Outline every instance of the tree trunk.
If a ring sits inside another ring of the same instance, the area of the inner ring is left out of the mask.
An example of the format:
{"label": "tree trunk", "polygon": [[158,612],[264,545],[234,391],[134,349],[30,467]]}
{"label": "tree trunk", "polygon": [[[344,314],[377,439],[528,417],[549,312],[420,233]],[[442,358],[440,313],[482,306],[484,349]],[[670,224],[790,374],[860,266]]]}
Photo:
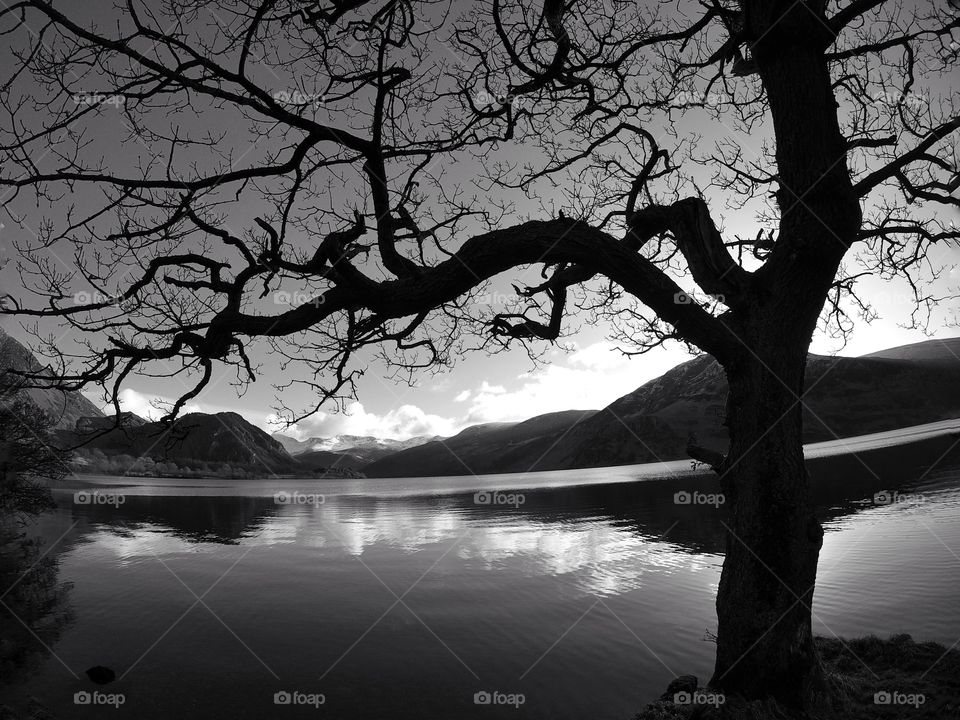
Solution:
{"label": "tree trunk", "polygon": [[716,668],[710,685],[728,694],[752,698],[774,697],[783,704],[808,710],[823,688],[823,674],[814,648],[811,624],[811,607],[823,530],[815,516],[802,450],[800,401],[809,336],[786,337],[779,330],[771,330],[764,342],[757,343],[726,369],[730,388],[726,415],[731,437],[729,453],[719,469],[730,517],[727,522],[726,554],[717,597],[718,626]]}
{"label": "tree trunk", "polygon": [[777,140],[778,198],[781,213],[777,246],[769,260],[755,273],[753,291],[729,323],[742,347],[723,362],[730,386],[727,411],[730,447],[718,470],[729,513],[725,558],[717,599],[718,624],[716,665],[711,685],[724,693],[754,699],[773,697],[782,704],[804,712],[828,710],[825,679],[813,643],[811,610],[823,530],[816,518],[802,451],[802,395],[807,351],[819,315],[842,258],[860,230],[861,212],[845,160],[846,142],[840,130],[829,70],[823,53],[833,40],[823,21],[824,2],[796,3],[789,0],[758,0],[742,3],[751,46],[768,97]]}

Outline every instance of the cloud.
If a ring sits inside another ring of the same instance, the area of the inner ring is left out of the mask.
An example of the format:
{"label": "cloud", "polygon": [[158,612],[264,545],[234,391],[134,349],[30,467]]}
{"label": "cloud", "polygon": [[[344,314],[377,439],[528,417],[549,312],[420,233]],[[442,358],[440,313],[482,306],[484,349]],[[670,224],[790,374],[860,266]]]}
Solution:
{"label": "cloud", "polygon": [[[145,394],[131,388],[124,388],[119,394],[118,398],[121,410],[125,412],[131,412],[143,418],[150,420],[158,420],[172,407],[174,400],[159,395]],[[196,412],[206,412],[200,404],[189,403],[181,409],[181,414]],[[113,406],[101,404],[101,408],[108,414],[113,414]]]}
{"label": "cloud", "polygon": [[506,389],[501,385],[490,385],[485,379],[481,384],[478,394],[481,393],[494,395],[498,395],[506,393]]}
{"label": "cloud", "polygon": [[[328,437],[342,434],[402,439],[423,435],[431,436],[436,435],[448,436],[457,433],[460,428],[455,420],[424,412],[421,408],[410,404],[402,405],[383,414],[367,412],[361,403],[355,402],[348,405],[345,413],[321,412],[289,428],[285,427],[274,414],[258,416],[246,410],[239,411],[247,421],[270,433],[279,432],[301,439],[312,437]],[[131,412],[150,420],[158,420],[172,404],[172,399],[160,395],[144,393],[127,387],[119,395],[121,411]],[[237,410],[192,401],[181,410],[181,414],[196,412],[212,413]],[[100,402],[100,407],[108,414],[112,413],[113,408]],[[160,402],[160,410],[155,406]]]}
{"label": "cloud", "polygon": [[[630,358],[619,352],[613,343],[602,341],[581,347],[573,342],[553,353],[550,364],[536,371],[522,374],[512,383],[497,384],[483,379],[474,388],[465,388],[453,397],[457,409],[451,408],[451,416],[432,414],[413,404],[403,404],[382,413],[370,412],[359,402],[351,402],[344,412],[320,412],[290,427],[285,427],[274,414],[256,416],[248,411],[241,412],[247,420],[269,432],[279,432],[300,439],[341,435],[373,436],[383,438],[406,439],[416,436],[451,436],[470,425],[488,422],[524,420],[545,413],[574,409],[600,409],[649,380],[655,378],[690,357],[680,348],[651,355]],[[154,420],[163,413],[153,407],[157,399],[170,405],[168,398],[127,389],[120,396],[122,409]],[[190,403],[183,412],[218,412],[229,408],[214,407],[203,403]]]}
{"label": "cloud", "polygon": [[690,358],[680,349],[651,356],[628,357],[619,352],[614,344],[607,341],[601,341],[585,347],[568,346],[573,352],[569,354],[558,352],[552,363],[537,371],[520,375],[521,385],[511,391],[484,381],[473,395],[463,425],[487,422],[521,420],[545,413],[574,409],[600,409],[649,380],[662,374],[677,364]]}
{"label": "cloud", "polygon": [[629,359],[616,346],[609,342],[602,341],[574,351],[569,357],[568,364],[575,366],[582,367],[589,370],[597,370],[604,371],[609,370],[626,369],[629,365]]}
{"label": "cloud", "polygon": [[[172,408],[175,399],[161,394],[146,393],[130,388],[120,390],[119,401],[121,411],[130,412],[149,420],[158,420]],[[241,415],[249,422],[263,429],[267,428],[266,415],[258,415],[245,408],[230,407],[203,402],[189,401],[179,412],[180,416],[190,413],[204,413],[213,414],[223,412],[235,412]],[[112,415],[114,409],[111,404],[104,403],[102,397],[97,398],[87,397],[108,415]]]}
{"label": "cloud", "polygon": [[[300,439],[341,435],[373,436],[383,438],[404,439],[424,435],[439,435],[448,436],[456,433],[459,428],[453,419],[427,413],[417,406],[409,404],[402,405],[383,414],[367,412],[361,402],[353,402],[341,413],[320,412],[288,428],[274,424],[272,429]],[[276,423],[276,416],[271,419]]]}

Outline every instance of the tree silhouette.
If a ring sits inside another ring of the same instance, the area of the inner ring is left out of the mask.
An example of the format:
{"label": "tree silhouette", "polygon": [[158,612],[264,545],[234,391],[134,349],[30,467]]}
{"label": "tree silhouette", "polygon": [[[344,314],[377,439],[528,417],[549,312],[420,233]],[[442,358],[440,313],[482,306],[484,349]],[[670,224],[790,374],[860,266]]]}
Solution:
{"label": "tree silhouette", "polygon": [[[825,698],[825,682],[813,647],[810,610],[823,531],[814,516],[800,442],[806,349],[818,324],[843,335],[854,318],[875,313],[856,285],[863,276],[908,277],[921,323],[937,300],[924,282],[937,274],[929,248],[956,240],[958,95],[947,79],[957,59],[959,21],[949,2],[778,0],[475,2],[257,0],[129,2],[91,22],[81,9],[24,0],[1,11],[2,33],[12,42],[0,95],[4,110],[2,179],[10,217],[37,235],[18,245],[21,277],[40,302],[8,297],[5,312],[28,318],[53,317],[84,333],[88,354],[56,359],[60,388],[100,384],[115,401],[126,380],[137,373],[189,374],[195,381],[171,409],[173,416],[211,380],[215,366],[234,366],[243,382],[256,378],[247,347],[266,341],[279,356],[284,383],[302,383],[322,403],[353,394],[357,352],[373,347],[400,372],[446,363],[474,336],[488,349],[559,339],[565,318],[577,310],[609,321],[625,350],[639,353],[675,338],[713,354],[728,374],[727,451],[690,446],[691,455],[717,469],[731,514],[719,598],[715,688],[808,708]],[[480,315],[470,300],[491,277],[541,268],[537,282],[516,281],[522,307]],[[719,219],[726,208],[750,232],[738,238]],[[49,256],[70,250],[74,269],[66,274]],[[320,405],[282,409],[294,421]],[[572,217],[555,217],[556,195]]]}
{"label": "tree silhouette", "polygon": [[[10,372],[0,372],[0,589],[0,613],[4,618],[0,634],[0,683],[11,684],[45,657],[46,645],[53,644],[71,618],[68,601],[69,586],[58,581],[59,559],[57,554],[49,555],[42,538],[25,530],[25,526],[38,514],[56,506],[48,483],[62,479],[66,469],[65,458],[55,447],[49,432],[53,424],[50,417],[21,392],[24,382]],[[0,369],[13,361],[0,351]]]}
{"label": "tree silhouette", "polygon": [[[0,533],[19,535],[19,527],[39,513],[55,507],[49,483],[61,480],[67,471],[66,457],[56,446],[51,434],[54,423],[48,413],[38,407],[24,391],[25,381],[12,371],[0,371]],[[0,369],[9,367],[14,363],[4,352],[0,352]]]}

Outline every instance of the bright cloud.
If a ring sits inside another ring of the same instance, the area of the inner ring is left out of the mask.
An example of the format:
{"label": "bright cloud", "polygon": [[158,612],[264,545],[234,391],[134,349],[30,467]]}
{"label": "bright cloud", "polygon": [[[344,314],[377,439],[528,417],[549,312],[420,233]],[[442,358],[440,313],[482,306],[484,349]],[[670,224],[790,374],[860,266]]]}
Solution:
{"label": "bright cloud", "polygon": [[491,386],[485,380],[473,395],[463,425],[485,422],[521,420],[540,414],[572,409],[600,409],[643,383],[660,375],[678,363],[690,359],[682,350],[650,356],[627,357],[618,351],[615,345],[607,341],[601,341],[566,354],[558,352],[552,363],[535,372],[522,375],[520,387],[509,391],[500,386]]}
{"label": "bright cloud", "polygon": [[[524,420],[540,414],[572,409],[599,409],[690,357],[680,349],[632,358],[623,355],[612,342],[603,341],[580,347],[574,343],[567,345],[567,351],[555,350],[550,363],[537,371],[520,375],[515,383],[496,384],[482,379],[476,387],[463,389],[452,398],[460,409],[447,416],[432,414],[413,404],[403,404],[382,413],[370,412],[359,402],[348,403],[345,412],[320,412],[290,427],[285,427],[274,414],[257,416],[242,411],[247,420],[269,432],[279,432],[299,439],[351,435],[406,439],[416,436],[451,436],[470,425],[488,422]],[[121,409],[152,419],[158,419],[163,413],[155,407],[157,400],[169,406],[170,399],[125,388],[120,395]],[[226,409],[193,402],[183,412],[217,412]]]}
{"label": "bright cloud", "polygon": [[498,395],[506,393],[506,389],[501,385],[490,385],[485,379],[481,384],[477,394],[483,394]]}
{"label": "bright cloud", "polygon": [[630,368],[637,370],[638,363],[631,364],[626,356],[613,344],[607,341],[603,341],[575,350],[569,357],[567,364],[595,371],[620,370]]}
{"label": "bright cloud", "polygon": [[460,430],[454,420],[427,413],[415,405],[404,404],[383,414],[367,412],[361,402],[353,402],[341,413],[320,412],[288,428],[278,427],[275,416],[273,429],[300,439],[311,437],[327,437],[344,434],[399,439],[408,439],[416,436],[451,435]]}
{"label": "bright cloud", "polygon": [[557,351],[552,363],[535,372],[521,375],[519,385],[512,388],[482,380],[477,387],[463,390],[452,398],[456,403],[467,403],[466,411],[458,417],[445,417],[427,413],[416,405],[406,404],[382,414],[368,412],[360,402],[350,404],[345,413],[318,413],[290,428],[272,428],[299,439],[347,434],[403,439],[421,435],[451,436],[469,425],[488,422],[524,420],[539,414],[572,409],[598,409],[690,357],[681,350],[651,356],[630,358],[619,352],[613,343],[602,341],[580,348],[574,344],[568,347],[571,352]]}
{"label": "bright cloud", "polygon": [[[124,388],[119,395],[119,403],[122,412],[131,412],[143,418],[150,420],[158,420],[172,407],[174,400],[158,395],[145,394],[131,388]],[[200,404],[189,403],[181,410],[181,414],[196,412],[210,412],[204,409]],[[102,409],[108,414],[113,413],[113,407],[101,405]]]}

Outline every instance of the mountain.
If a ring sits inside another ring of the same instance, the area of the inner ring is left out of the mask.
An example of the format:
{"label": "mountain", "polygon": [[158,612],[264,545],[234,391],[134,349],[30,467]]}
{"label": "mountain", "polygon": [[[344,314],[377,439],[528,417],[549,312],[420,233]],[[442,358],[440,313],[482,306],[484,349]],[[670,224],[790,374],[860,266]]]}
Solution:
{"label": "mountain", "polygon": [[[48,413],[54,421],[54,430],[73,429],[77,421],[82,417],[102,418],[105,414],[88,399],[79,392],[50,389],[27,388],[16,391],[17,396],[26,398]],[[0,374],[10,370],[37,372],[43,369],[42,365],[26,347],[0,329]]]}
{"label": "mountain", "polygon": [[522,472],[545,469],[555,465],[555,458],[563,454],[567,435],[595,414],[595,410],[571,410],[542,415],[518,423],[491,423],[469,427],[452,437],[427,443],[395,453],[364,467],[362,472],[369,477],[433,476],[481,474],[505,472]]}
{"label": "mountain", "polygon": [[890,348],[865,355],[862,357],[878,359],[908,360],[926,363],[960,363],[960,338],[949,338],[941,340],[933,340]]}
{"label": "mountain", "polygon": [[96,450],[108,456],[121,454],[136,458],[150,458],[155,462],[168,462],[187,467],[227,465],[262,474],[279,474],[299,471],[303,468],[283,447],[280,443],[236,413],[223,412],[214,414],[190,413],[179,418],[171,425],[155,422],[124,426],[98,435],[96,430],[74,432],[75,440],[84,441],[83,452],[89,454]]}
{"label": "mountain", "polygon": [[303,442],[289,436],[279,433],[273,433],[271,437],[281,443],[282,446],[292,455],[296,454],[304,451]]}
{"label": "mountain", "polygon": [[127,428],[139,427],[151,422],[131,412],[125,411],[119,414],[119,418],[114,415],[106,415],[101,417],[91,416],[85,416],[78,419],[74,428],[77,432],[82,434],[91,433],[97,431],[104,431],[112,429],[117,426]]}
{"label": "mountain", "polygon": [[[371,477],[491,473],[606,466],[683,459],[689,433],[696,433],[699,444],[723,451],[727,442],[726,428],[722,425],[728,383],[720,366],[710,356],[702,355],[680,365],[594,413],[553,413],[515,424],[470,427],[451,439],[400,452],[365,467],[362,472]],[[928,341],[858,357],[808,356],[804,420],[804,443],[809,443],[901,428],[960,416],[960,338]]]}
{"label": "mountain", "polygon": [[327,468],[359,470],[370,463],[370,461],[351,454],[339,453],[322,450],[302,452],[293,457],[303,467],[312,469],[321,468]]}
{"label": "mountain", "polygon": [[[571,410],[540,415],[523,422],[475,424],[449,439],[418,437],[403,441],[365,436],[344,435],[299,441],[281,434],[270,436],[235,413],[188,413],[169,426],[124,412],[121,428],[112,428],[113,421],[80,393],[30,389],[16,391],[55,416],[58,436],[69,446],[84,441],[79,464],[106,472],[126,471],[137,458],[143,459],[143,472],[168,473],[183,470],[250,476],[314,472],[323,468],[349,476],[360,470],[369,477],[464,475],[605,466],[683,459],[689,433],[696,433],[699,444],[721,450],[726,447],[726,430],[722,424],[727,390],[725,374],[712,357],[701,355],[681,364],[600,410]],[[804,419],[804,443],[810,443],[879,432],[960,417],[960,338],[916,343],[856,357],[808,356]],[[37,371],[43,368],[29,350],[0,330],[0,371],[8,368]]]}
{"label": "mountain", "polygon": [[[960,362],[943,348],[942,341],[930,341],[905,347],[855,358],[809,355],[807,364],[803,419],[805,443],[820,442],[942,420],[960,416]],[[727,432],[722,423],[728,384],[720,366],[705,354],[685,363],[617,400],[579,429],[577,436],[568,439],[576,446],[565,467],[585,467],[650,462],[684,457],[688,434],[695,433],[700,444],[723,451],[727,445]],[[960,352],[960,341],[953,343]]]}
{"label": "mountain", "polygon": [[399,451],[405,450],[438,439],[438,437],[419,436],[404,440],[378,438],[371,436],[339,435],[328,438],[314,437],[304,440],[299,440],[276,432],[272,437],[281,443],[292,456],[299,456],[309,453],[331,453],[344,456],[343,462],[352,463],[367,464]]}

